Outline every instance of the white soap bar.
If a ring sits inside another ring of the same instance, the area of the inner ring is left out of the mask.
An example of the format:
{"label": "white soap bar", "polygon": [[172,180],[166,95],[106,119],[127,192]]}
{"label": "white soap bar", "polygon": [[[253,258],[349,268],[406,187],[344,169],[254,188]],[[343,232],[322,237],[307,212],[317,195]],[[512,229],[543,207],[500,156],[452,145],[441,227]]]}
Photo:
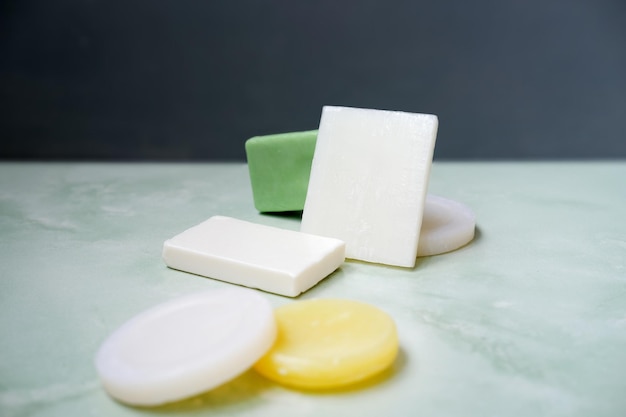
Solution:
{"label": "white soap bar", "polygon": [[95,363],[98,374],[105,390],[113,397],[123,402],[134,405],[151,406],[179,400],[204,392],[222,384],[246,371],[269,350],[275,340],[277,331],[272,305],[256,291],[234,287],[181,297],[152,308],[134,317],[109,336],[97,353]]}
{"label": "white soap bar", "polygon": [[418,256],[430,256],[445,253],[459,248],[467,244],[474,238],[475,230],[475,216],[472,210],[465,205],[455,201],[434,195],[427,195],[420,234],[418,252]]}
{"label": "white soap bar", "polygon": [[423,210],[427,189],[438,125],[437,117],[432,115],[376,110],[326,106],[322,113],[302,220],[301,231],[308,233],[337,238],[346,242],[346,257],[366,261],[408,267],[415,266]]}
{"label": "white soap bar", "polygon": [[169,267],[204,276],[273,293],[294,297],[312,287],[339,267],[345,259],[345,243],[337,239],[322,237],[253,223],[222,216],[214,216],[208,220],[187,230],[164,243],[163,258]]}

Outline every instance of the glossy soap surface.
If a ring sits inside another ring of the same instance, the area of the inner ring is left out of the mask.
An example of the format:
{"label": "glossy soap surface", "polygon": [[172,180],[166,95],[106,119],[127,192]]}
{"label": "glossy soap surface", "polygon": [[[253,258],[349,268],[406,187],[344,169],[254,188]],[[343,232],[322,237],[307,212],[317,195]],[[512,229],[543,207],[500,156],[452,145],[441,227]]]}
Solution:
{"label": "glossy soap surface", "polygon": [[290,303],[275,310],[278,332],[275,344],[260,360],[255,366],[256,370],[268,378],[290,386],[308,389],[327,389],[341,387],[361,381],[379,373],[388,368],[396,358],[398,350],[398,338],[395,325],[392,318],[374,306],[351,300],[327,299],[317,299]]}
{"label": "glossy soap surface", "polygon": [[[250,371],[204,395],[153,410],[131,408],[113,401],[100,386],[93,362],[96,351],[108,335],[134,315],[181,295],[233,285],[166,268],[160,256],[164,240],[217,214],[298,231],[301,221],[295,216],[259,214],[254,205],[246,164],[0,164],[0,415],[4,417],[133,416],[340,416],[357,417],[422,415],[427,416],[623,416],[626,403],[626,224],[623,220],[626,212],[626,162],[552,163],[434,163],[428,192],[465,203],[477,214],[477,235],[470,244],[447,254],[419,259],[414,269],[396,268],[351,261],[296,300],[319,298],[348,298],[372,304],[386,311],[396,323],[401,349],[390,371],[375,383],[332,394],[304,392],[284,387]],[[290,298],[264,293],[274,308],[293,302]]]}

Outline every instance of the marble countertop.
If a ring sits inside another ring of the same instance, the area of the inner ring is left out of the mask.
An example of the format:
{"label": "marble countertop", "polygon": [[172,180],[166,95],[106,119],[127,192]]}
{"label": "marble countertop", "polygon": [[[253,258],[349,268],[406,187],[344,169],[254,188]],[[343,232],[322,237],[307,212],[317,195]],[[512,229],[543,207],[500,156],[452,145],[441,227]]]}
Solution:
{"label": "marble countertop", "polygon": [[[465,163],[438,162],[433,167],[429,192],[466,203],[477,212],[478,232],[474,243],[452,253],[420,259],[413,270],[350,261],[299,299],[342,296],[375,304],[392,315],[398,326],[403,351],[393,369],[370,383],[338,392],[301,392],[282,388],[250,371],[218,389],[186,401],[155,409],[131,408],[115,402],[100,388],[92,362],[99,344],[124,321],[147,308],[180,295],[228,284],[166,268],[160,256],[163,241],[211,216],[219,214],[295,230],[299,228],[298,215],[261,215],[254,209],[246,164],[0,163],[0,416],[128,416],[147,415],[318,416],[323,415],[362,416],[626,416],[626,162]],[[289,298],[265,294],[275,306],[293,301]]]}

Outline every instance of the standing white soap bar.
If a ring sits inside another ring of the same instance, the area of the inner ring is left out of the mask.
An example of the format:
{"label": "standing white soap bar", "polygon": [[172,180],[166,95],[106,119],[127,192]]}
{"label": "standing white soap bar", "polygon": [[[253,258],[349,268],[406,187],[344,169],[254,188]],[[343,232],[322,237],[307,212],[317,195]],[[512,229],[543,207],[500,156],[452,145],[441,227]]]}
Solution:
{"label": "standing white soap bar", "polygon": [[415,265],[423,211],[439,120],[433,115],[365,109],[325,106],[322,113],[300,231],[340,239],[346,242],[346,257],[366,261],[408,267]]}
{"label": "standing white soap bar", "polygon": [[276,337],[276,324],[272,307],[267,300],[255,291],[235,287],[194,294],[178,298],[144,311],[127,322],[109,336],[99,349],[95,361],[97,372],[104,387],[111,396],[123,402],[135,405],[151,406],[179,400],[198,394],[216,387],[246,371],[272,347]]}
{"label": "standing white soap bar", "polygon": [[172,268],[248,287],[256,288],[273,293],[294,297],[309,289],[338,268],[345,259],[345,244],[340,240],[262,225],[223,216],[214,216],[206,221],[185,231],[164,243],[163,258],[166,264]]}

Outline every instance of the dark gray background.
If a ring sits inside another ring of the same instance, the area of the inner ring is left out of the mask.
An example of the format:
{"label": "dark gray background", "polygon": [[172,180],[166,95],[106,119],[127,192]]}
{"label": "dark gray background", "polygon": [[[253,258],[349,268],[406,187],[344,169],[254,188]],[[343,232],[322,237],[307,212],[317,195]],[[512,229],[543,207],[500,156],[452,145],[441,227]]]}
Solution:
{"label": "dark gray background", "polygon": [[626,157],[626,1],[541,0],[513,1],[274,1],[175,1],[22,0],[0,2],[0,159],[245,160],[244,141],[256,135],[317,128],[322,105],[330,104],[438,114],[440,125],[435,157],[439,159],[545,159]]}

